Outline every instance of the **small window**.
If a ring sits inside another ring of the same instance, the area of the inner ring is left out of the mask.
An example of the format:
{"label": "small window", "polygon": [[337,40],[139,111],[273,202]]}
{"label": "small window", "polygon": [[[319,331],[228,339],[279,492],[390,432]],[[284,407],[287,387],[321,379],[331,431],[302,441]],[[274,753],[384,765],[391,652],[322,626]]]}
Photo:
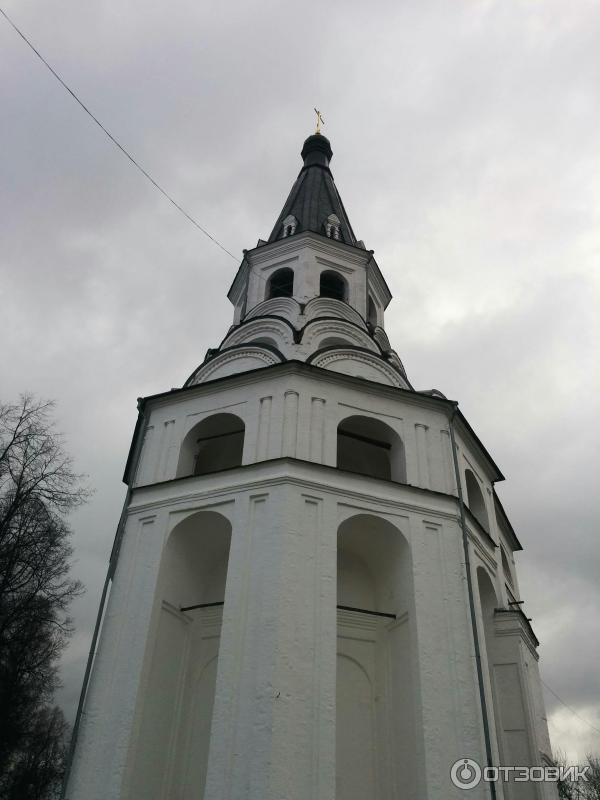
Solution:
{"label": "small window", "polygon": [[296,233],[297,225],[297,218],[293,215],[288,215],[284,220],[282,224],[282,234],[283,238],[289,237]]}
{"label": "small window", "polygon": [[337,240],[341,240],[341,223],[339,219],[336,214],[332,214],[327,217],[325,225],[325,230],[327,237]]}
{"label": "small window", "polygon": [[266,299],[270,299],[278,297],[293,297],[294,271],[289,268],[283,268],[276,271],[269,279],[267,285]]}
{"label": "small window", "polygon": [[346,281],[335,271],[328,270],[322,273],[320,277],[320,296],[343,301],[347,300],[347,288]]}

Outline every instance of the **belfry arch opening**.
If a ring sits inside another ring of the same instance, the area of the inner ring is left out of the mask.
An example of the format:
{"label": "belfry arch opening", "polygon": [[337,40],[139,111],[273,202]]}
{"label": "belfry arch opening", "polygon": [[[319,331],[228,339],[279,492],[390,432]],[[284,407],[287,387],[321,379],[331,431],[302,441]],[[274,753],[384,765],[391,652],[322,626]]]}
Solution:
{"label": "belfry arch opening", "polygon": [[370,514],[359,514],[344,521],[338,528],[337,587],[336,772],[336,800],[358,800],[395,796],[393,787],[403,785],[403,798],[416,800],[416,742],[414,712],[413,647],[412,572],[409,546],[403,534],[389,521]]}
{"label": "belfry arch opening", "polygon": [[129,796],[153,800],[171,797],[193,800],[204,796],[219,649],[222,609],[225,594],[232,526],[223,515],[212,511],[201,511],[191,515],[174,527],[164,548],[157,586],[155,616],[147,647],[148,672],[145,685],[140,692],[136,716],[139,732],[134,750]]}
{"label": "belfry arch opening", "polygon": [[270,299],[280,297],[292,297],[294,289],[294,271],[290,268],[285,267],[278,270],[272,274],[267,282],[265,299]]}
{"label": "belfry arch opening", "polygon": [[191,429],[184,439],[181,448],[177,472],[177,477],[185,477],[193,475],[202,475],[242,465],[245,430],[244,421],[237,416],[227,413],[219,413],[205,418]]}
{"label": "belfry arch opening", "polygon": [[345,419],[338,424],[337,439],[337,468],[352,472],[402,483],[406,483],[406,462],[404,445],[399,435],[388,425],[379,420],[369,417],[355,415]]}
{"label": "belfry arch opening", "polygon": [[469,468],[465,472],[465,480],[467,492],[467,501],[469,509],[473,515],[486,531],[489,532],[489,522],[483,494],[479,482],[473,472]]}
{"label": "belfry arch opening", "polygon": [[321,273],[320,277],[319,296],[343,301],[347,301],[347,284],[344,278],[336,272],[332,270],[327,270]]}

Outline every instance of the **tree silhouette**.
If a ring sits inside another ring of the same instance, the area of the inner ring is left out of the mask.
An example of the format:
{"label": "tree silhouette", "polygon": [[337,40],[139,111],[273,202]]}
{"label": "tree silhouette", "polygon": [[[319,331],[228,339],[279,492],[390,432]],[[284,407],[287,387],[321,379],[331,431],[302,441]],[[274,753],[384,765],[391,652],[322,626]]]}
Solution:
{"label": "tree silhouette", "polygon": [[73,471],[71,460],[64,450],[62,438],[56,431],[52,417],[53,404],[38,401],[30,396],[23,396],[19,403],[0,406],[0,795],[7,800],[48,798],[52,796],[60,782],[64,752],[66,724],[60,710],[52,706],[53,693],[57,686],[57,660],[72,630],[67,611],[71,599],[81,591],[81,584],[69,577],[70,532],[64,517],[87,498],[89,492],[82,484],[82,478]]}

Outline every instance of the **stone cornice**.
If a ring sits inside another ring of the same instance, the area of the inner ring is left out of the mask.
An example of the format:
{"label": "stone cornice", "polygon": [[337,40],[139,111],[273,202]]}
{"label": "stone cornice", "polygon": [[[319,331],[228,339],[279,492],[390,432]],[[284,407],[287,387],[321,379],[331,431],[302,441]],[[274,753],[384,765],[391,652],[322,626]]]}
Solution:
{"label": "stone cornice", "polygon": [[[458,522],[459,518],[456,508],[457,498],[453,495],[346,471],[331,466],[289,457],[280,457],[204,475],[180,478],[134,487],[129,511],[137,513],[159,507],[200,499],[229,498],[242,492],[285,484],[294,484],[310,490],[330,494],[343,494],[344,499],[393,511],[413,511],[437,516]],[[169,495],[170,490],[176,490],[175,496],[166,496],[158,500],[143,500],[143,495],[162,491]],[[436,499],[441,506],[432,510],[431,503],[417,502],[417,497]],[[388,496],[390,491],[405,495],[393,499]],[[367,482],[369,491],[357,487]],[[279,474],[268,474],[279,468]],[[214,485],[221,479],[221,485]],[[227,486],[222,483],[226,478]],[[323,477],[315,478],[315,474]]]}
{"label": "stone cornice", "polygon": [[309,246],[318,252],[330,257],[342,258],[357,265],[366,265],[372,257],[370,251],[329,238],[311,231],[305,231],[245,252],[245,258],[253,266],[272,260],[282,255],[290,254]]}
{"label": "stone cornice", "polygon": [[453,401],[403,388],[390,386],[365,379],[323,369],[295,360],[291,360],[284,363],[226,376],[201,384],[179,388],[139,399],[143,405],[159,406],[185,400],[189,398],[212,392],[219,388],[226,388],[263,382],[268,379],[282,377],[289,374],[297,374],[315,378],[322,382],[337,385],[344,385],[355,388],[368,389],[369,393],[374,393],[394,399],[399,399],[412,405],[438,410],[449,409],[454,406]]}
{"label": "stone cornice", "polygon": [[519,636],[537,660],[538,654],[536,649],[539,645],[539,642],[533,631],[530,622],[522,611],[516,611],[504,609],[495,609],[494,616],[494,630],[495,636],[501,637],[506,636]]}

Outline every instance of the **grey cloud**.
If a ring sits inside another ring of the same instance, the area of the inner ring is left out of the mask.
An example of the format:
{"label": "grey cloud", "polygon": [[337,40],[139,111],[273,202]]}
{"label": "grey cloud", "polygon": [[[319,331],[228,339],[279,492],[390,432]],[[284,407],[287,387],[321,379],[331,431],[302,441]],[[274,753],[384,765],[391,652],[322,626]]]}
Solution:
{"label": "grey cloud", "polygon": [[[107,126],[172,194],[236,255],[269,233],[300,165],[299,150],[312,125],[312,106],[321,107],[334,151],[333,170],[355,230],[375,252],[395,297],[386,317],[390,336],[417,387],[437,387],[457,400],[509,479],[498,489],[526,548],[518,557],[523,593],[542,643],[543,677],[583,716],[600,728],[597,517],[598,275],[600,192],[598,185],[600,109],[597,97],[600,60],[596,43],[600,12],[595,2],[576,3],[416,2],[306,4],[301,8],[273,2],[228,4],[182,2],[169,8],[138,2],[81,4],[69,0],[43,7],[29,0],[9,3],[7,10]],[[231,324],[226,292],[237,266],[181,217],[103,136],[5,24],[1,24],[3,125],[0,134],[3,332],[2,396],[11,397],[26,389],[57,399],[59,419],[79,466],[98,490],[91,504],[73,517],[76,571],[89,589],[73,608],[78,631],[64,660],[62,703],[72,713],[124,489],[120,480],[135,418],[135,397],[180,385]],[[547,696],[555,745],[582,755],[589,746],[600,752],[600,739]]]}

